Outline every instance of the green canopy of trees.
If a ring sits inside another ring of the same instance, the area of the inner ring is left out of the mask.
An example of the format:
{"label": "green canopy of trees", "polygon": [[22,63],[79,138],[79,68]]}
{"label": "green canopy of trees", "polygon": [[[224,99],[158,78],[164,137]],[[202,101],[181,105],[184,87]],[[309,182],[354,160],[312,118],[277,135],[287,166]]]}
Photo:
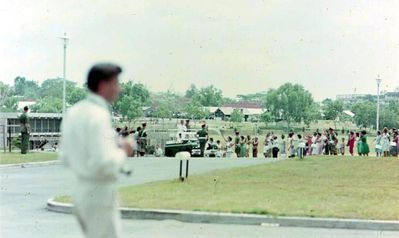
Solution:
{"label": "green canopy of trees", "polygon": [[119,99],[113,106],[114,111],[122,115],[124,119],[128,120],[129,122],[133,121],[137,118],[141,117],[143,113],[142,107],[150,104],[150,94],[148,90],[144,85],[140,83],[135,84],[130,81],[122,84],[121,83],[122,91],[119,96]]}
{"label": "green canopy of trees", "polygon": [[264,105],[267,110],[271,113],[271,116],[277,120],[283,120],[287,122],[288,126],[293,122],[309,122],[316,119],[315,113],[311,111],[314,103],[311,93],[304,89],[303,85],[287,83],[276,89],[271,89],[268,91],[264,100]]}
{"label": "green canopy of trees", "polygon": [[[352,109],[352,110],[355,115],[354,120],[357,126],[361,127],[370,128],[376,126],[376,103],[373,101],[364,101],[355,104]],[[381,129],[385,127],[390,128],[399,128],[399,102],[392,101],[388,104],[380,104],[380,113],[379,128]]]}
{"label": "green canopy of trees", "polygon": [[186,97],[199,102],[202,106],[207,106],[205,107],[212,106],[222,106],[224,103],[224,99],[221,90],[214,87],[215,86],[210,86],[199,89],[197,89],[195,85],[191,85],[191,87],[187,90],[185,95]]}
{"label": "green canopy of trees", "polygon": [[198,101],[192,100],[191,102],[187,104],[185,108],[185,112],[187,117],[193,119],[202,119],[208,116],[209,114],[209,110],[206,110]]}
{"label": "green canopy of trees", "polygon": [[230,121],[235,122],[242,122],[244,118],[244,116],[242,112],[240,112],[242,111],[238,109],[234,109],[230,116]]}
{"label": "green canopy of trees", "polygon": [[342,113],[344,109],[344,105],[342,101],[338,100],[324,100],[323,105],[324,116],[326,120],[336,120]]}
{"label": "green canopy of trees", "polygon": [[[304,122],[308,125],[315,120],[322,119],[321,112],[325,115],[323,119],[334,120],[341,117],[344,109],[350,110],[355,114],[353,121],[360,127],[375,127],[376,121],[376,104],[375,97],[371,96],[366,97],[354,104],[350,103],[346,104],[338,100],[325,99],[320,105],[314,102],[311,93],[299,84],[286,83],[278,88],[263,92],[237,96],[244,101],[263,101],[265,112],[258,118],[266,124],[273,121],[286,121],[288,126],[292,123]],[[185,117],[195,119],[201,119],[209,116],[209,111],[203,107],[217,107],[229,103],[235,102],[235,100],[224,97],[221,90],[213,86],[209,86],[201,88],[191,85],[183,96],[170,91],[159,93],[151,93],[143,84],[130,82],[121,83],[122,90],[118,101],[112,105],[113,112],[117,113],[130,122],[143,115],[142,107],[147,106],[152,107],[152,116],[160,118]],[[34,100],[38,103],[30,107],[32,112],[61,112],[62,108],[63,82],[62,78],[47,79],[40,84],[33,80],[29,80],[24,77],[16,77],[12,86],[0,82],[0,112],[13,112],[17,111],[18,100]],[[394,127],[399,128],[399,102],[393,102],[388,103],[382,102],[380,108],[379,128],[386,127],[390,128]],[[66,100],[67,106],[71,106],[86,97],[88,91],[74,82],[66,80]],[[233,110],[230,120],[236,122],[242,121],[244,117],[240,110]]]}
{"label": "green canopy of trees", "polygon": [[[63,79],[59,78],[49,79],[46,80],[40,85],[36,82],[32,80],[28,80],[24,77],[19,76],[15,78],[13,87],[7,85],[3,83],[0,84],[0,90],[1,94],[0,98],[1,102],[0,107],[2,112],[13,112],[17,110],[18,101],[25,100],[32,100],[38,102],[30,108],[32,112],[62,112],[63,83]],[[75,82],[66,80],[66,105],[72,105],[86,97],[86,89],[77,86]]]}

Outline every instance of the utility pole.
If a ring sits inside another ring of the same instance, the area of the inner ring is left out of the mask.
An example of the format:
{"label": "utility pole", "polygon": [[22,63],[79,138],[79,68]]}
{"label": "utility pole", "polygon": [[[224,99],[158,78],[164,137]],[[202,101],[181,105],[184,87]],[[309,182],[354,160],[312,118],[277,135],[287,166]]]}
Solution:
{"label": "utility pole", "polygon": [[376,79],[377,85],[377,105],[376,122],[376,129],[378,132],[379,128],[379,110],[380,104],[379,106],[380,102],[380,86],[382,79],[378,78]]}
{"label": "utility pole", "polygon": [[66,111],[66,53],[67,45],[69,38],[66,34],[65,32],[64,35],[61,37],[59,38],[63,40],[63,104],[62,113],[64,114]]}

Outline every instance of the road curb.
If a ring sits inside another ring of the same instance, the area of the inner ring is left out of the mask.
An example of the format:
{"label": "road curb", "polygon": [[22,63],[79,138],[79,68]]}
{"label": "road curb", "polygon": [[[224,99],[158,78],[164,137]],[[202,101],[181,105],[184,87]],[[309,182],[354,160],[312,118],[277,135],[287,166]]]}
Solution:
{"label": "road curb", "polygon": [[[225,213],[207,212],[187,211],[177,210],[155,209],[125,208],[121,207],[120,209],[123,219],[141,219],[164,220],[168,219],[177,220],[182,222],[199,223],[233,224],[248,225],[278,226],[293,227],[331,228],[346,229],[350,229],[397,231],[399,230],[399,221],[372,220],[350,219],[326,218],[291,217],[282,217],[262,215]],[[47,201],[47,209],[51,211],[70,214],[73,212],[73,204],[56,202],[53,197]]]}
{"label": "road curb", "polygon": [[10,164],[6,164],[0,165],[0,168],[15,168],[19,167],[22,168],[31,167],[44,166],[57,164],[62,163],[58,160],[52,160],[50,161],[36,162],[20,163]]}

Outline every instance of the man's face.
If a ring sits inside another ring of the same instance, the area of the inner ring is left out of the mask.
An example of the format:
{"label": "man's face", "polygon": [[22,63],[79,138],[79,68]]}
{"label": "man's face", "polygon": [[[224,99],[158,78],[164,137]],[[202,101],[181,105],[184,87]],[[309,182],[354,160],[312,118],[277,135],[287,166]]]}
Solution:
{"label": "man's face", "polygon": [[118,77],[115,77],[110,80],[106,81],[103,81],[100,83],[98,93],[102,96],[109,102],[111,103],[117,100],[118,98],[119,93],[121,92],[121,88],[118,79]]}

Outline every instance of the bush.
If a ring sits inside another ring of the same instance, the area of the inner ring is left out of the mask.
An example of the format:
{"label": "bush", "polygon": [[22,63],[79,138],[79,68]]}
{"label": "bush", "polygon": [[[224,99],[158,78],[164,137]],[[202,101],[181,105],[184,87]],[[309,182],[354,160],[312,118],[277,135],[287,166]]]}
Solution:
{"label": "bush", "polygon": [[17,148],[21,149],[21,136],[16,137],[18,138],[12,138],[11,144],[13,148]]}

